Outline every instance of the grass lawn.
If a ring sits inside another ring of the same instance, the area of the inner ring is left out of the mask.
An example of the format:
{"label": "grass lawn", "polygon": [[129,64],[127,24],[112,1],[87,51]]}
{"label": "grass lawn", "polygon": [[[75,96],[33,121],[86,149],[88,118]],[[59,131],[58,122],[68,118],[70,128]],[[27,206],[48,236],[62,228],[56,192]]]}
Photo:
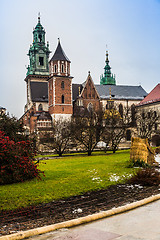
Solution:
{"label": "grass lawn", "polygon": [[71,196],[80,194],[89,191],[105,188],[110,185],[116,184],[118,182],[124,182],[127,177],[128,179],[135,170],[131,168],[128,168],[129,154],[129,150],[119,151],[114,154],[103,155],[98,155],[97,153],[92,156],[87,156],[83,154],[82,156],[74,156],[50,160],[44,160],[39,163],[39,168],[45,172],[45,177],[42,177],[42,182],[35,179],[21,183],[0,186],[0,210],[9,210],[27,206],[34,205],[39,203],[48,202],[58,199],[65,198]]}

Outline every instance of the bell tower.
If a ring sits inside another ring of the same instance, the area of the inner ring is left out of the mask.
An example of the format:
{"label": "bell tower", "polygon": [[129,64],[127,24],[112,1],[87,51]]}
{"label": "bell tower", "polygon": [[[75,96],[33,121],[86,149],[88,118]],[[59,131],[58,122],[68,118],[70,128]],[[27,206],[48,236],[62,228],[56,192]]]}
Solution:
{"label": "bell tower", "polygon": [[49,91],[48,89],[49,95],[49,112],[51,115],[53,120],[59,118],[59,117],[70,118],[73,112],[72,101],[72,78],[74,78],[70,76],[70,61],[66,55],[65,54],[61,46],[60,40],[58,38],[58,45],[54,54],[49,63],[50,72],[49,83]]}
{"label": "bell tower", "polygon": [[28,54],[29,58],[29,65],[27,69],[27,72],[25,80],[27,85],[27,103],[25,107],[25,111],[29,110],[34,104],[36,111],[38,111],[38,108],[40,104],[42,105],[42,109],[46,111],[47,109],[48,111],[48,84],[47,80],[49,76],[49,56],[50,52],[49,47],[49,43],[45,44],[45,31],[40,21],[40,14],[38,17],[38,22],[36,26],[33,31],[33,42],[30,46]]}
{"label": "bell tower", "polygon": [[45,43],[45,31],[43,27],[40,22],[40,15],[38,18],[38,23],[34,29],[33,32],[33,43],[30,47],[28,54],[30,60],[30,64],[28,67],[27,77],[29,75],[49,75],[49,63],[48,65],[49,60],[49,56],[50,52],[49,49],[49,45],[48,41],[46,46]]}

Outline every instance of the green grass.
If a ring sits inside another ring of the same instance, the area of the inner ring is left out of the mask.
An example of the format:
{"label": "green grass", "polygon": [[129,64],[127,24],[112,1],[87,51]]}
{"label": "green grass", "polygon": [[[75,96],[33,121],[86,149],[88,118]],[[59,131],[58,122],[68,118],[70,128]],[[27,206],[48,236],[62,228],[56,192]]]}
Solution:
{"label": "green grass", "polygon": [[35,179],[21,183],[0,186],[0,210],[7,210],[19,208],[37,204],[39,203],[48,202],[58,199],[64,198],[75,195],[81,194],[85,192],[108,187],[110,185],[116,184],[117,182],[115,178],[119,178],[119,182],[124,182],[126,178],[128,178],[131,173],[133,175],[134,169],[128,167],[129,155],[129,151],[128,150],[124,151],[120,151],[114,154],[102,155],[95,153],[91,156],[74,156],[50,160],[44,160],[39,163],[39,168],[45,172],[45,177],[42,177],[42,182]]}

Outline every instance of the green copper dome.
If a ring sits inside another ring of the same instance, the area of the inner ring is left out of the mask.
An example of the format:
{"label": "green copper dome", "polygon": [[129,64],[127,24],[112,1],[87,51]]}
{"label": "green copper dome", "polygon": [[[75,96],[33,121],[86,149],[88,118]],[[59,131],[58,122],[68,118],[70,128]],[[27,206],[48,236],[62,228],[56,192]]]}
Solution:
{"label": "green copper dome", "polygon": [[116,85],[116,84],[115,75],[114,77],[112,73],[111,75],[111,68],[109,64],[108,55],[108,51],[106,51],[106,64],[104,68],[104,75],[102,74],[100,78],[100,84],[103,85]]}
{"label": "green copper dome", "polygon": [[46,46],[45,41],[45,31],[43,27],[40,22],[40,17],[38,17],[38,22],[34,30],[33,31],[33,43],[30,47],[28,55],[30,60],[30,64],[28,67],[27,76],[30,75],[49,75],[49,56],[50,52],[49,50],[49,46],[48,42]]}

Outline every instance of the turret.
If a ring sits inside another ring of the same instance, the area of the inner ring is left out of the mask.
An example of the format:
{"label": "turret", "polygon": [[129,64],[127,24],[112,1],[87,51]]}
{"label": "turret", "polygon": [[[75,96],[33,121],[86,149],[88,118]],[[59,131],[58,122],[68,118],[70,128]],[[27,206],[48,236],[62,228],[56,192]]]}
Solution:
{"label": "turret", "polygon": [[30,60],[30,64],[28,67],[27,76],[30,75],[49,75],[49,65],[48,63],[50,51],[49,50],[49,45],[48,41],[46,46],[45,41],[45,31],[43,27],[40,22],[40,15],[38,18],[38,22],[36,26],[33,31],[33,43],[30,47],[28,54]]}
{"label": "turret", "polygon": [[100,84],[103,85],[116,85],[115,75],[114,77],[112,73],[111,75],[111,68],[109,64],[108,53],[108,51],[106,51],[106,60],[105,62],[106,64],[104,68],[104,75],[102,74],[100,78]]}

